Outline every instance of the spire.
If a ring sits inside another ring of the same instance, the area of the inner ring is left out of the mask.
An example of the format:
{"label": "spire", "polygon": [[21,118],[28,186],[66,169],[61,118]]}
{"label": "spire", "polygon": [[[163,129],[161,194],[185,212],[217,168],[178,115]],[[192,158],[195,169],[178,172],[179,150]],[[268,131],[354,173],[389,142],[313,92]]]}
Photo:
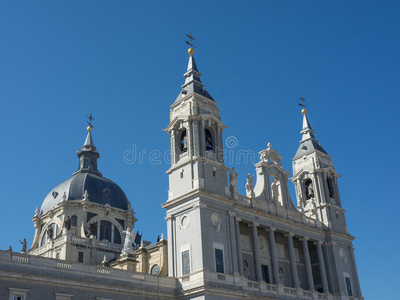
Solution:
{"label": "spire", "polygon": [[302,140],[300,141],[300,145],[296,153],[295,158],[309,153],[315,151],[319,151],[325,154],[327,154],[327,153],[322,147],[318,141],[314,136],[315,131],[312,128],[306,115],[307,111],[308,110],[304,109],[302,110],[303,118],[303,124],[302,129],[300,133],[302,134]]}
{"label": "spire", "polygon": [[77,154],[79,159],[79,166],[78,170],[74,174],[74,175],[80,172],[91,173],[101,176],[101,173],[97,169],[97,160],[100,156],[94,145],[92,135],[91,133],[93,129],[93,127],[89,121],[89,125],[87,128],[88,133],[84,144],[81,149]]}
{"label": "spire", "polygon": [[88,133],[83,147],[86,148],[92,148],[96,149],[93,143],[92,134],[91,136],[91,131],[92,130],[88,131]]}
{"label": "spire", "polygon": [[189,55],[189,59],[188,66],[186,73],[184,73],[185,81],[184,85],[182,85],[182,90],[175,101],[176,103],[182,99],[191,94],[196,93],[213,101],[215,100],[211,96],[206,90],[204,84],[202,84],[200,78],[202,74],[198,71],[193,54],[195,49],[191,48],[188,51]]}

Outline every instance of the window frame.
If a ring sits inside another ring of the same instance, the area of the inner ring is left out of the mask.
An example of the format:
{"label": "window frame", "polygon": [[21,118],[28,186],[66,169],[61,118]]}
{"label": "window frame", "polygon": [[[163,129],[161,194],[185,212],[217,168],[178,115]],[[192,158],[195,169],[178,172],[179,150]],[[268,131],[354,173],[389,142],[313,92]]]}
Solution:
{"label": "window frame", "polygon": [[[217,242],[213,242],[213,248],[214,264],[215,272],[218,273],[222,274],[226,274],[226,270],[225,257],[224,245],[220,243]],[[223,272],[218,272],[217,263],[216,250],[218,250],[222,251],[222,262]]]}
{"label": "window frame", "polygon": [[[344,279],[345,288],[347,296],[352,297],[354,297],[353,286],[350,274],[346,272],[343,273]],[[350,286],[350,294],[349,292],[349,288]],[[347,281],[346,279],[348,279],[348,283]],[[348,284],[349,282],[349,285]]]}
{"label": "window frame", "polygon": [[21,297],[21,300],[26,300],[26,296],[29,291],[30,290],[26,289],[16,288],[10,287],[8,288],[9,292],[9,300],[14,300],[14,297]]}

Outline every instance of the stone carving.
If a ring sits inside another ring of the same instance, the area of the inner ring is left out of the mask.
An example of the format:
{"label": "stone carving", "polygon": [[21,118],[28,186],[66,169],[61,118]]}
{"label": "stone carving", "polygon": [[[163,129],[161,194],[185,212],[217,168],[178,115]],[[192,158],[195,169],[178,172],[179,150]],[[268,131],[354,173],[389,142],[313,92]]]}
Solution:
{"label": "stone carving", "polygon": [[136,246],[141,245],[141,241],[143,233],[140,235],[139,232],[139,230],[136,234],[135,238],[135,242],[134,240]]}
{"label": "stone carving", "polygon": [[68,216],[64,222],[64,227],[68,230],[72,229],[71,228],[72,222],[70,217]]}
{"label": "stone carving", "polygon": [[97,235],[97,230],[98,226],[97,222],[93,221],[89,224],[89,225],[87,233],[87,236],[90,237],[92,235]]}
{"label": "stone carving", "polygon": [[216,232],[220,232],[221,226],[221,218],[219,214],[217,213],[213,213],[211,216],[211,221],[212,223],[215,227]]}
{"label": "stone carving", "polygon": [[340,248],[339,253],[340,257],[344,263],[347,263],[347,256],[345,250],[342,248]]}
{"label": "stone carving", "polygon": [[238,173],[235,172],[235,167],[232,167],[229,172],[230,190],[231,195],[234,199],[238,199],[238,194],[237,181]]}
{"label": "stone carving", "polygon": [[285,285],[284,284],[284,271],[282,267],[280,267],[279,270],[279,284]]}
{"label": "stone carving", "polygon": [[312,181],[310,181],[312,180],[308,181],[307,190],[307,199],[312,199],[310,198],[314,197],[314,191]]}
{"label": "stone carving", "polygon": [[[24,240],[19,242],[22,244],[22,248],[21,253],[26,253],[27,247],[27,243],[25,237]],[[11,245],[9,248],[10,251],[12,251]]]}
{"label": "stone carving", "polygon": [[134,252],[133,245],[133,241],[134,233],[133,229],[131,232],[130,228],[127,228],[123,233],[125,234],[125,238],[124,245],[122,250],[122,254],[131,254]]}
{"label": "stone carving", "polygon": [[83,198],[83,202],[89,201],[89,195],[87,190],[85,190],[84,193]]}
{"label": "stone carving", "polygon": [[50,240],[54,239],[53,238],[54,231],[52,225],[51,225],[47,227],[47,231],[46,231],[48,239]]}
{"label": "stone carving", "polygon": [[252,178],[250,174],[248,174],[246,178],[247,179],[246,186],[246,196],[250,198],[254,198],[255,194],[254,193],[254,185],[253,180],[254,182],[254,175]]}
{"label": "stone carving", "polygon": [[238,173],[235,172],[235,167],[233,167],[230,169],[229,176],[230,184],[231,188],[233,187],[237,187],[237,181]]}
{"label": "stone carving", "polygon": [[272,200],[276,203],[278,202],[279,196],[279,180],[276,178],[274,178],[272,184],[271,183],[272,196]]}
{"label": "stone carving", "polygon": [[243,260],[243,273],[244,277],[249,278],[250,273],[249,268],[248,262],[247,260]]}

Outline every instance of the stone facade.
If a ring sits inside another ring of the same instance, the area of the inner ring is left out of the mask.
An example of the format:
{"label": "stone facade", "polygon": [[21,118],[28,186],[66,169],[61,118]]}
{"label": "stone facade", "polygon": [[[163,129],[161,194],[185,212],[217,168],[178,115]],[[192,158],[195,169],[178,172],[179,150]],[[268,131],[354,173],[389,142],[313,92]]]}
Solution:
{"label": "stone facade", "polygon": [[353,237],[348,233],[337,181],[338,176],[330,157],[314,137],[314,132],[305,113],[303,117],[302,140],[293,161],[293,181],[296,191],[297,208],[293,203],[288,190],[289,173],[283,169],[279,153],[269,145],[267,149],[260,151],[260,160],[255,165],[257,179],[247,176],[246,195],[239,195],[236,169],[225,166],[222,134],[225,129],[217,103],[206,90],[191,51],[184,86],[171,107],[170,122],[165,131],[169,134],[171,143],[171,168],[167,171],[169,178],[168,200],[161,205],[166,209],[168,241],[162,238],[154,245],[144,241],[133,244],[134,212],[122,191],[115,183],[103,178],[97,167],[98,153],[93,143],[90,124],[85,144],[79,154],[79,169],[71,178],[51,191],[34,217],[35,233],[34,242],[28,253],[0,252],[0,298],[16,300],[45,299],[114,299],[308,299],[351,300],[362,299],[352,244]]}

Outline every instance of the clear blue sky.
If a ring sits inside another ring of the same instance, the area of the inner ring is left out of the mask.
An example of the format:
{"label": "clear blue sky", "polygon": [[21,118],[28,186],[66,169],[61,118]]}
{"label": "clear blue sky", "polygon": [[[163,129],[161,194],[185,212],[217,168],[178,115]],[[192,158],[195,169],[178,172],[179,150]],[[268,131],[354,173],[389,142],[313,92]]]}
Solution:
{"label": "clear blue sky", "polygon": [[[298,101],[298,96],[303,95],[309,107],[309,119],[321,144],[332,157],[337,171],[341,176],[339,187],[350,233],[356,237],[354,245],[362,291],[365,299],[395,299],[399,268],[398,159],[399,139],[400,1],[168,1],[99,0],[40,1],[13,0],[0,2],[0,66],[1,136],[0,159],[1,177],[0,248],[20,250],[19,239],[33,240],[34,229],[31,217],[46,195],[57,185],[71,176],[78,166],[76,152],[83,144],[86,133],[86,116],[92,111],[95,118],[93,136],[100,153],[99,168],[103,175],[119,184],[128,196],[139,220],[135,229],[144,232],[143,238],[154,242],[158,234],[166,233],[165,212],[159,205],[166,201],[168,188],[167,163],[155,164],[149,153],[154,149],[164,154],[169,148],[169,136],[161,130],[168,125],[170,106],[180,91],[188,58],[185,34],[192,31],[197,46],[195,58],[207,89],[219,104],[223,122],[230,127],[224,131],[224,138],[235,136],[240,143],[232,151],[245,150],[259,151],[266,148],[268,141],[282,155],[284,168],[291,173],[291,160],[297,150],[302,121]],[[228,163],[228,167],[236,166],[243,194],[246,173],[255,174],[252,163]],[[144,162],[125,163],[122,153],[133,148],[144,154]],[[289,185],[294,200],[293,187]]]}

